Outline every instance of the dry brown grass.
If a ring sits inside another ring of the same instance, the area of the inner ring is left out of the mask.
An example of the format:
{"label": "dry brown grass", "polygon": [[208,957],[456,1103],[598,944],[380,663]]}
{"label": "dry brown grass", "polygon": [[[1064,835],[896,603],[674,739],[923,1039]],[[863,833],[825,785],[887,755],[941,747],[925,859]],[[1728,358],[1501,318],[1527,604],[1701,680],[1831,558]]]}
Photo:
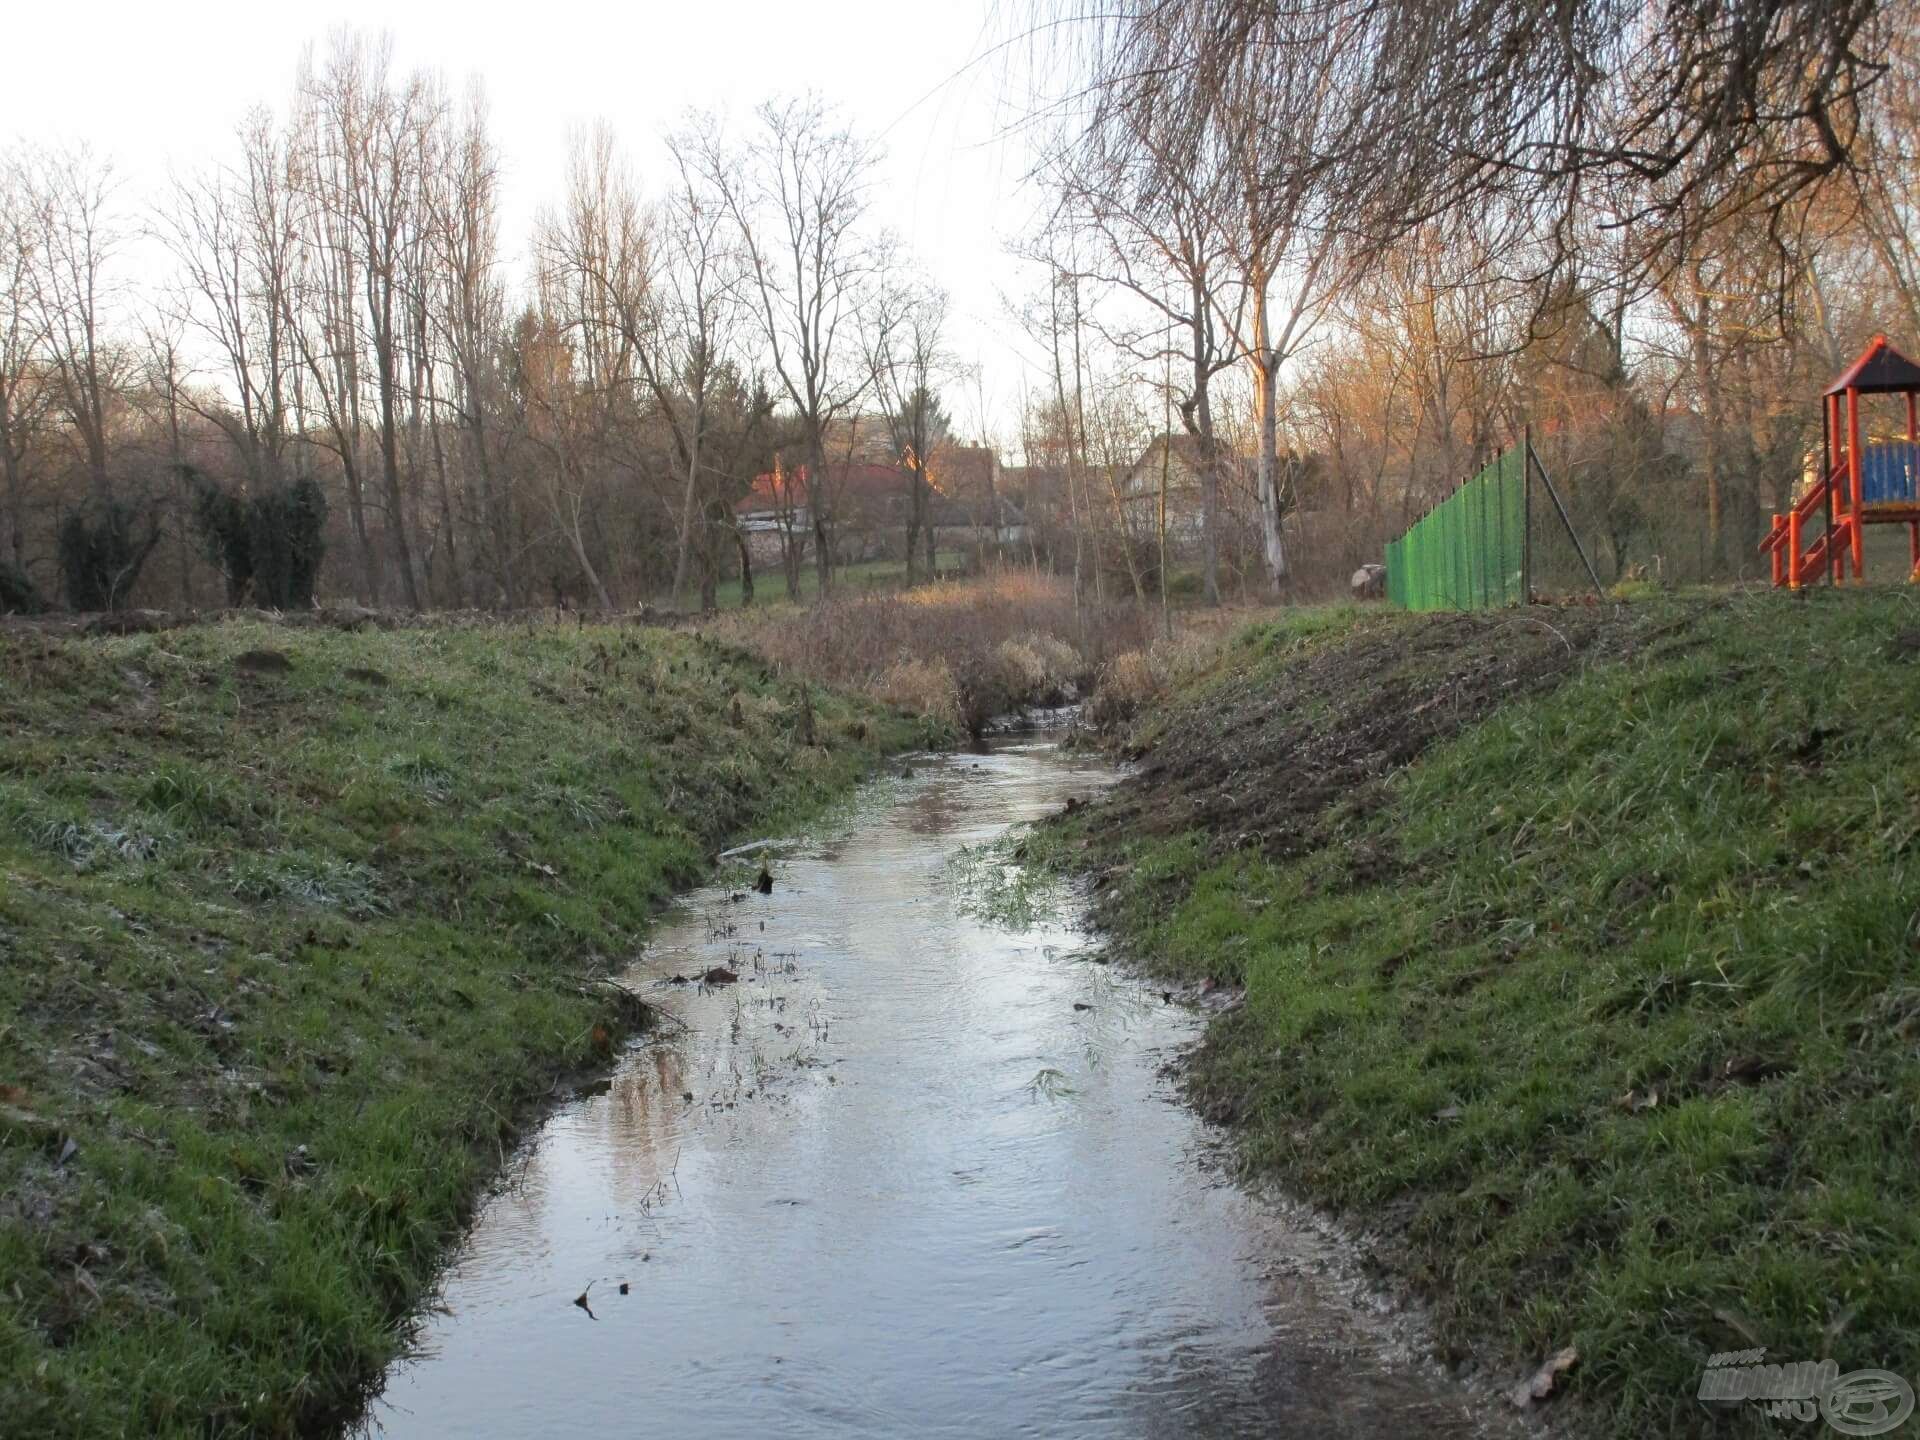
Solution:
{"label": "dry brown grass", "polygon": [[1055,702],[1086,691],[1113,656],[1145,646],[1151,622],[1132,607],[1076,605],[1069,582],[1017,571],[996,575],[934,584],[903,592],[830,599],[807,608],[730,612],[707,623],[707,634],[756,652],[788,674],[856,690],[975,734],[992,717],[1023,705]]}
{"label": "dry brown grass", "polygon": [[1086,722],[1097,729],[1109,729],[1125,723],[1150,703],[1198,676],[1212,664],[1233,630],[1223,625],[1214,624],[1181,631],[1172,636],[1159,635],[1146,648],[1121,652],[1100,670],[1085,709]]}

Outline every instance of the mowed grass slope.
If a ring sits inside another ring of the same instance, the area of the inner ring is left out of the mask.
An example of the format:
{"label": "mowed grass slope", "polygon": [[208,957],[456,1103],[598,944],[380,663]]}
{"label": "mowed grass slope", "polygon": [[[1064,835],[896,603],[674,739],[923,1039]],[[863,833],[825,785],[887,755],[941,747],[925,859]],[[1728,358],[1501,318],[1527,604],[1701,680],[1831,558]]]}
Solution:
{"label": "mowed grass slope", "polygon": [[485,1179],[559,1074],[606,1059],[635,1010],[602,982],[634,952],[660,902],[701,875],[722,838],[799,819],[846,791],[878,755],[911,739],[902,720],[814,690],[811,744],[797,693],[756,660],[695,637],[630,629],[493,627],[356,634],[234,623],[93,641],[0,631],[0,1433],[27,1436],[294,1434],[336,1420],[395,1350],[398,1322],[421,1296]]}
{"label": "mowed grass slope", "polygon": [[[1777,1432],[1753,1407],[1712,1411],[1693,1398],[1709,1353],[1764,1345],[1774,1361],[1827,1358],[1914,1375],[1920,1358],[1920,605],[1909,592],[1817,593],[1653,602],[1620,611],[1566,679],[1473,716],[1404,765],[1328,799],[1310,830],[1247,835],[1187,819],[1176,797],[1115,835],[1108,805],[1042,831],[1029,850],[1106,874],[1104,913],[1137,956],[1160,972],[1246,985],[1245,1005],[1215,1023],[1188,1076],[1194,1098],[1237,1131],[1249,1167],[1349,1216],[1391,1268],[1434,1302],[1449,1357],[1518,1367],[1573,1344],[1581,1358],[1569,1380],[1585,1424],[1616,1435]],[[1576,644],[1592,613],[1546,611],[1477,621],[1351,615],[1255,631],[1183,705],[1152,718],[1162,737],[1209,725],[1237,693],[1336,735],[1450,696],[1419,679],[1451,645],[1492,666],[1546,627]],[[1306,754],[1234,773],[1234,793],[1297,791],[1316,782]],[[1309,686],[1310,667],[1342,653],[1372,656],[1335,686]]]}

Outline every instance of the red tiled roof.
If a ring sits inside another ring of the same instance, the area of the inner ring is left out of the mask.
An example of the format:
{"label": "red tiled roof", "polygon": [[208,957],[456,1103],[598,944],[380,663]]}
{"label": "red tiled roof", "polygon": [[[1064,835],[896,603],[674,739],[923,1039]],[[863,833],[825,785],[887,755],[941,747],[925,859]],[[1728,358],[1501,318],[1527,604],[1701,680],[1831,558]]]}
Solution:
{"label": "red tiled roof", "polygon": [[[858,503],[877,498],[888,498],[903,493],[908,472],[901,467],[862,462],[846,463],[829,463],[826,468],[831,495],[837,501]],[[807,505],[809,498],[807,466],[797,466],[783,472],[769,472],[756,476],[748,493],[734,504],[735,513],[745,515]]]}

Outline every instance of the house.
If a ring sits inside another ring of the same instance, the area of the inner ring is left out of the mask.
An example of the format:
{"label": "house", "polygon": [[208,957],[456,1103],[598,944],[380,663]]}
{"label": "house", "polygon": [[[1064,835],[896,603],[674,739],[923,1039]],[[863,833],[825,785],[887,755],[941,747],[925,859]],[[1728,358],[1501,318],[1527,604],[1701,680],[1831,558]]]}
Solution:
{"label": "house", "polygon": [[[1205,516],[1201,439],[1190,434],[1162,434],[1154,439],[1129,466],[1118,484],[1122,503],[1142,512],[1132,517],[1137,533],[1157,532],[1160,498],[1165,491],[1167,533],[1173,540],[1197,537],[1203,533]],[[1231,487],[1245,480],[1239,460],[1223,452],[1216,456],[1216,471],[1221,483],[1220,502],[1223,511],[1232,504]]]}
{"label": "house", "polygon": [[930,516],[937,529],[951,540],[967,544],[1021,544],[1027,539],[1027,521],[1021,506],[1003,487],[1003,470],[997,452],[989,446],[948,444],[937,447],[928,460],[927,473],[934,496]]}
{"label": "house", "polygon": [[[756,564],[772,565],[789,555],[804,557],[811,550],[815,502],[825,506],[839,564],[901,554],[912,512],[914,472],[895,455],[887,426],[871,417],[845,417],[831,432],[823,483],[816,497],[806,463],[792,463],[791,451],[777,456],[774,470],[758,476],[732,508]],[[992,447],[942,444],[929,455],[925,471],[929,489],[925,518],[941,544],[1019,544],[1027,539],[1026,519],[1019,505],[999,491],[1001,465]]]}
{"label": "house", "polygon": [[748,492],[734,504],[734,513],[757,565],[777,563],[793,546],[803,558],[812,544],[815,501],[824,505],[841,563],[882,553],[888,536],[904,527],[910,504],[911,472],[899,465],[861,461],[828,463],[824,468],[825,481],[816,497],[806,464],[787,466],[782,459],[773,471],[756,476]]}

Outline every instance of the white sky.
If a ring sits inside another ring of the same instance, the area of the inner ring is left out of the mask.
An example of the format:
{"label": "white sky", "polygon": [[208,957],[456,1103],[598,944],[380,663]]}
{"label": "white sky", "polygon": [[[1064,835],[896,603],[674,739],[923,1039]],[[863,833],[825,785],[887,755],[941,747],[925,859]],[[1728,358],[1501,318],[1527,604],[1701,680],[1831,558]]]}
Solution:
{"label": "white sky", "polygon": [[[558,195],[569,132],[603,117],[610,122],[648,186],[665,175],[656,140],[691,107],[721,110],[744,122],[761,99],[814,89],[866,134],[882,134],[887,153],[876,194],[876,217],[903,235],[925,269],[953,298],[952,345],[960,360],[982,366],[989,426],[1008,433],[1016,412],[1023,345],[999,301],[1028,282],[1004,243],[1028,223],[1034,202],[1018,186],[1028,158],[1016,132],[1022,97],[996,49],[1012,23],[997,0],[885,3],[880,0],[646,0],[624,5],[337,1],[319,6],[214,0],[185,6],[83,0],[77,5],[19,4],[7,23],[8,75],[0,90],[0,138],[87,144],[112,159],[133,204],[163,193],[169,174],[235,155],[233,132],[249,106],[266,104],[283,113],[301,49],[342,23],[393,35],[396,70],[438,69],[457,90],[473,74],[484,81],[505,166],[503,232],[516,275],[532,216]],[[980,405],[968,387],[954,386],[946,406],[963,432],[978,429]]]}

